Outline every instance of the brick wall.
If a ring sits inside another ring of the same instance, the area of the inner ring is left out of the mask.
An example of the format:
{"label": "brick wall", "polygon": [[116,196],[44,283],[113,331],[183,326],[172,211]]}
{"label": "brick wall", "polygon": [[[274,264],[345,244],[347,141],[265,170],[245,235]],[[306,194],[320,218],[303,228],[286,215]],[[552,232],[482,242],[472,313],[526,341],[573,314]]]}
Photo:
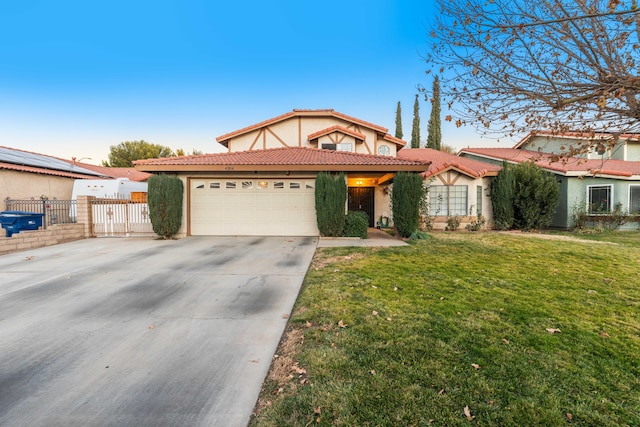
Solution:
{"label": "brick wall", "polygon": [[49,226],[46,230],[41,230],[23,231],[13,234],[10,238],[5,237],[4,229],[0,229],[0,254],[25,250],[62,243],[85,238],[85,224],[79,223],[73,223],[71,224],[61,224]]}

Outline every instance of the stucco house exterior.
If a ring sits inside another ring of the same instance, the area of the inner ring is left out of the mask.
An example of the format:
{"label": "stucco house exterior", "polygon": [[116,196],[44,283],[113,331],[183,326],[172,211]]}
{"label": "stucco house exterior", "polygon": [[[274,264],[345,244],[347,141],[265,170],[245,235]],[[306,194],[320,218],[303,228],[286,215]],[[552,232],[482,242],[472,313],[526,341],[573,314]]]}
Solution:
{"label": "stucco house exterior", "polygon": [[[458,154],[465,158],[482,161],[498,166],[504,161],[515,163],[533,161],[540,167],[554,174],[560,185],[560,201],[550,227],[566,229],[571,228],[575,225],[572,215],[576,209],[585,208],[588,214],[595,216],[605,214],[619,207],[623,212],[636,213],[640,212],[640,144],[638,140],[639,135],[621,135],[618,140],[611,134],[585,135],[573,132],[557,136],[544,132],[532,132],[512,148],[464,148]],[[594,149],[585,153],[568,157],[559,157],[557,153],[566,153],[572,145],[585,142],[587,138],[592,142],[595,137]],[[627,224],[626,228],[637,228],[637,223]],[[598,141],[604,142],[599,146]]]}
{"label": "stucco house exterior", "polygon": [[185,190],[183,223],[178,235],[281,235],[318,236],[315,206],[315,178],[320,171],[343,172],[346,176],[348,191],[348,209],[367,212],[370,227],[382,216],[391,217],[389,190],[394,176],[398,171],[423,172],[428,168],[424,161],[403,159],[395,156],[407,143],[390,135],[387,128],[329,109],[316,110],[296,109],[287,113],[220,136],[216,140],[229,150],[225,153],[142,160],[135,162],[136,169],[144,172],[173,174],[183,181]]}
{"label": "stucco house exterior", "polygon": [[465,227],[469,222],[477,217],[478,213],[482,215],[490,226],[492,219],[492,207],[490,197],[490,187],[491,179],[499,173],[501,166],[487,163],[428,148],[406,148],[398,152],[397,157],[403,159],[430,162],[428,168],[421,174],[425,185],[429,185],[429,213],[433,220],[433,229],[444,229],[449,216],[459,216],[462,220],[461,227]]}

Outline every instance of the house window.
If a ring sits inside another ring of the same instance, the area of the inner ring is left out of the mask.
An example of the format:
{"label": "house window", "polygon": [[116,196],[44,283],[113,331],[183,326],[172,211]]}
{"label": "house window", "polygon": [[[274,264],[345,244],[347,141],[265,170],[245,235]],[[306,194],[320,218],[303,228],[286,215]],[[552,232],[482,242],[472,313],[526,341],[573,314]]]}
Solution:
{"label": "house window", "polygon": [[631,185],[630,188],[629,211],[631,213],[640,213],[640,185]]}
{"label": "house window", "polygon": [[300,189],[301,187],[299,182],[290,182],[289,184],[289,188],[292,189]]}
{"label": "house window", "polygon": [[612,194],[613,190],[611,185],[601,185],[597,186],[587,186],[587,196],[588,214],[594,215],[608,213],[612,210]]}
{"label": "house window", "polygon": [[322,149],[336,151],[344,151],[353,152],[353,144],[351,143],[339,143],[335,144],[331,143],[325,143],[321,145]]}
{"label": "house window", "polygon": [[226,181],[226,183],[225,188],[230,189],[235,189],[237,184],[236,181]]}
{"label": "house window", "polygon": [[476,215],[481,215],[483,210],[483,189],[480,185],[476,187],[477,191],[476,192]]}
{"label": "house window", "polygon": [[458,186],[454,185],[447,186],[443,185],[431,185],[429,197],[430,201],[430,215],[449,216],[456,215],[467,216],[467,186],[462,185]]}
{"label": "house window", "polygon": [[386,156],[390,155],[390,148],[386,145],[380,145],[378,148],[378,155]]}
{"label": "house window", "polygon": [[242,189],[253,189],[253,181],[242,181]]}
{"label": "house window", "polygon": [[210,182],[209,184],[209,188],[212,189],[220,189],[221,187],[220,182]]}
{"label": "house window", "polygon": [[273,185],[273,188],[276,189],[284,189],[285,187],[284,182],[282,181],[275,181]]}

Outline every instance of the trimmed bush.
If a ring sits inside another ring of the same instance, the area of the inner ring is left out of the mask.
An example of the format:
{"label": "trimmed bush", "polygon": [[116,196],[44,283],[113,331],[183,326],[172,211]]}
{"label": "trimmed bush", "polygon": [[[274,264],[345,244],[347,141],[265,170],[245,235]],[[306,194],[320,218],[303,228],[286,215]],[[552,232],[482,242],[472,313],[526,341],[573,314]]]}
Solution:
{"label": "trimmed bush", "polygon": [[523,162],[514,166],[504,162],[503,167],[492,183],[491,192],[495,229],[504,230],[514,228],[526,231],[548,227],[551,222],[559,200],[559,184],[552,173],[544,171],[532,162]]}
{"label": "trimmed bush", "polygon": [[401,237],[410,237],[414,232],[418,230],[421,200],[423,200],[424,189],[422,179],[420,175],[416,173],[404,172],[398,172],[394,179],[391,199],[394,225]]}
{"label": "trimmed bush", "polygon": [[316,212],[318,228],[322,236],[337,237],[342,236],[345,224],[345,210],[347,194],[347,188],[344,174],[340,173],[334,176],[326,172],[320,172],[316,178],[315,195]]}
{"label": "trimmed bush", "polygon": [[368,216],[365,212],[361,211],[349,211],[346,217],[345,222],[344,232],[343,233],[344,237],[359,237],[363,239],[367,238],[369,220]]}
{"label": "trimmed bush", "polygon": [[150,218],[154,232],[165,239],[169,239],[179,231],[182,221],[183,182],[178,178],[162,174],[151,176],[148,181],[148,201]]}
{"label": "trimmed bush", "polygon": [[559,201],[559,184],[552,173],[543,170],[531,162],[523,162],[513,168],[515,181],[514,200],[513,208],[514,210],[514,226],[524,231],[528,231],[534,229],[540,229],[548,227],[551,222]]}

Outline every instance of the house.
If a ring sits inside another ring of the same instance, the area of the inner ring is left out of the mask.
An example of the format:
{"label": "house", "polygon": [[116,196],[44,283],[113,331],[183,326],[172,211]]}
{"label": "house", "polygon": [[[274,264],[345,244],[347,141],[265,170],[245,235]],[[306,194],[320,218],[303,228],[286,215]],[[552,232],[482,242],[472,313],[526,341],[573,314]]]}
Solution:
{"label": "house", "polygon": [[[482,161],[498,166],[504,161],[515,164],[526,161],[533,161],[541,168],[555,174],[557,180],[560,184],[560,201],[550,227],[566,229],[571,228],[576,224],[571,215],[582,209],[594,216],[606,214],[618,208],[626,212],[635,213],[640,211],[640,146],[637,135],[621,135],[619,139],[610,134],[600,134],[588,136],[576,132],[555,136],[542,132],[532,132],[512,148],[464,148],[458,154],[465,158]],[[558,153],[565,153],[576,145],[590,145],[595,149],[573,156],[558,156]]]}
{"label": "house", "polygon": [[0,146],[0,197],[4,200],[8,198],[13,199],[36,199],[44,196],[50,199],[67,200],[71,199],[74,182],[78,179],[109,179],[124,177],[137,181],[146,180],[150,175],[131,168],[109,168],[77,162],[75,159],[69,160],[8,147]]}
{"label": "house", "polygon": [[490,183],[492,178],[497,175],[501,168],[501,165],[494,165],[483,162],[428,148],[406,148],[398,152],[397,157],[403,159],[430,162],[429,166],[421,175],[425,181],[425,185],[429,185],[429,214],[434,220],[433,225],[434,229],[444,229],[448,217],[457,216],[461,217],[463,227],[480,213],[490,224],[492,219],[492,209],[490,197]]}
{"label": "house", "polygon": [[223,153],[143,160],[134,162],[136,169],[146,172],[175,174],[183,181],[185,190],[183,223],[178,235],[285,235],[318,236],[315,205],[315,178],[320,171],[344,172],[348,188],[348,209],[367,212],[370,227],[381,217],[391,217],[389,189],[395,173],[400,171],[423,172],[427,169],[424,161],[402,159],[395,156],[407,143],[390,135],[387,128],[330,109],[314,110],[297,109],[279,116],[220,136],[216,140],[229,150]]}
{"label": "house", "polygon": [[72,191],[73,184],[76,179],[93,179],[105,177],[102,173],[82,167],[72,162],[46,155],[0,146],[0,196],[3,200],[7,198],[16,199],[39,198],[43,196],[60,199],[70,199]]}

